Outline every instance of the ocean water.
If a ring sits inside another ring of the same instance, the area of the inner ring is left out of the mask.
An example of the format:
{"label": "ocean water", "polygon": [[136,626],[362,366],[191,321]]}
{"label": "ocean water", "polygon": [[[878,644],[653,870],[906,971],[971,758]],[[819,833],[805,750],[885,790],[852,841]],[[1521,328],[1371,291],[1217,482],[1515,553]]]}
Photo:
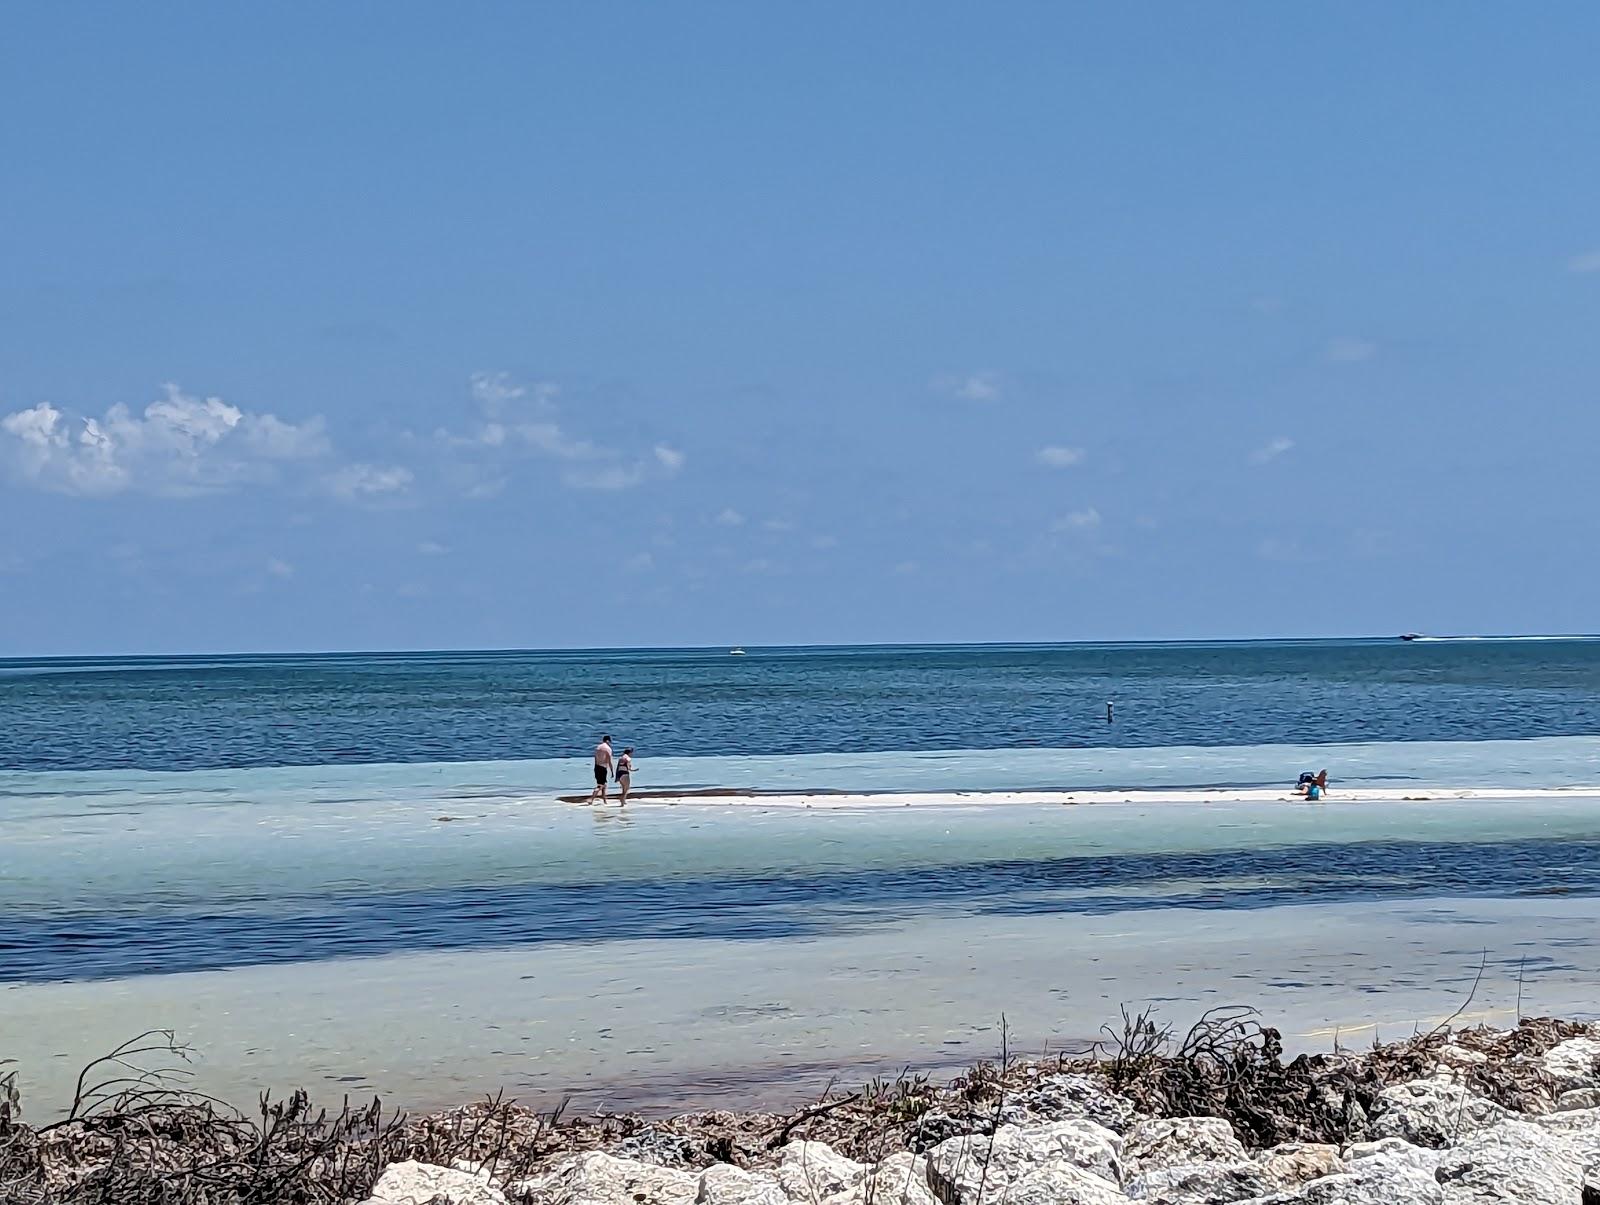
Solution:
{"label": "ocean water", "polygon": [[[735,658],[725,650],[99,659],[0,662],[0,768],[37,770],[242,768],[259,766],[541,759],[586,754],[600,731],[610,731],[652,757],[1029,748],[1109,748],[1504,739],[1600,732],[1600,640],[1388,641],[1229,644],[757,649]],[[1116,723],[1105,724],[1106,701],[1116,701]]]}
{"label": "ocean water", "polygon": [[[759,1097],[798,1072],[967,1057],[1002,1011],[1031,1010],[1019,1024],[1040,1040],[1093,1034],[1121,1003],[1158,1002],[1179,1012],[1229,1000],[1271,1004],[1311,1033],[1448,1014],[1481,959],[1527,1003],[1580,1011],[1600,955],[1600,641],[1386,642],[1227,645],[493,654],[0,662],[0,1032],[36,1093],[59,1097],[67,1069],[141,1028],[178,1023],[206,1052],[201,1083],[232,1098],[300,1082],[368,1086],[434,1105],[504,1082],[536,1095],[604,1085],[605,1101],[699,1099],[716,1082]],[[1089,806],[781,807],[709,799],[668,807],[577,809],[558,797],[588,790],[587,752],[602,729],[639,748],[639,789],[729,787],[791,792],[938,793],[1034,789],[1126,793],[1132,802]],[[1328,806],[1225,800],[1231,790],[1284,786],[1301,769],[1328,766],[1338,789]],[[1142,792],[1194,788],[1194,803],[1150,803]]]}

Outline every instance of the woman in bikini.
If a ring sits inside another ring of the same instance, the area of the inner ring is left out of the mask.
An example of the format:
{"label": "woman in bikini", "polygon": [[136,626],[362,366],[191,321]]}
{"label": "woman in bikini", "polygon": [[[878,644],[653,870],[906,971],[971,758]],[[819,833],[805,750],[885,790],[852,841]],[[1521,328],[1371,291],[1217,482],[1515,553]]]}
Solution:
{"label": "woman in bikini", "polygon": [[633,747],[626,747],[617,762],[615,769],[615,778],[620,790],[620,804],[625,805],[627,801],[631,782],[631,773],[633,766]]}

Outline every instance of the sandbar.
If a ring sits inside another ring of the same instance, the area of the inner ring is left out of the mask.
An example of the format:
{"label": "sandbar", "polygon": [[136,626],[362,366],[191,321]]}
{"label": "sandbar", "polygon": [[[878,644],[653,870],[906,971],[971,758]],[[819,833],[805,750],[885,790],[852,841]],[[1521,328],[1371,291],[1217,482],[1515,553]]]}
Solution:
{"label": "sandbar", "polygon": [[[846,791],[765,791],[729,788],[658,789],[632,792],[627,805],[647,807],[708,805],[771,808],[854,809],[1003,806],[1264,804],[1270,803],[1307,804],[1307,800],[1289,788],[1219,786],[1192,787],[1074,790],[1062,789],[850,792]],[[1334,787],[1312,806],[1359,803],[1414,803],[1482,800],[1512,802],[1593,797],[1600,801],[1600,784],[1546,787],[1508,786],[1474,786]],[[587,795],[560,795],[560,802],[582,806],[591,802]],[[615,793],[607,803],[618,803]]]}

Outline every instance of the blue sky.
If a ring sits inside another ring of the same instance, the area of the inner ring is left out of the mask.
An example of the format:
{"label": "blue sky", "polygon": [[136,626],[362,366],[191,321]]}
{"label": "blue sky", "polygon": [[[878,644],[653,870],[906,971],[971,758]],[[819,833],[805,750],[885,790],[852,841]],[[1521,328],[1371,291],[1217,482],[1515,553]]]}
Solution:
{"label": "blue sky", "polygon": [[17,5],[0,51],[0,652],[634,645],[1595,630],[1600,428],[1600,115],[1591,80],[1600,9],[1364,5],[400,5]]}

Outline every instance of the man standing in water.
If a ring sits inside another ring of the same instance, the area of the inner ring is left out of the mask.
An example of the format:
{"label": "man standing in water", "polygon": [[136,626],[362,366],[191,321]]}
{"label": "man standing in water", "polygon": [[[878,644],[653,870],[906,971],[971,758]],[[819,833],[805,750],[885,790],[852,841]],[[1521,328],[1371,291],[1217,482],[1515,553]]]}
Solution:
{"label": "man standing in water", "polygon": [[607,782],[613,763],[613,755],[610,735],[602,735],[601,741],[594,750],[594,773],[595,785],[589,798],[591,805],[598,798],[603,803],[607,801]]}

